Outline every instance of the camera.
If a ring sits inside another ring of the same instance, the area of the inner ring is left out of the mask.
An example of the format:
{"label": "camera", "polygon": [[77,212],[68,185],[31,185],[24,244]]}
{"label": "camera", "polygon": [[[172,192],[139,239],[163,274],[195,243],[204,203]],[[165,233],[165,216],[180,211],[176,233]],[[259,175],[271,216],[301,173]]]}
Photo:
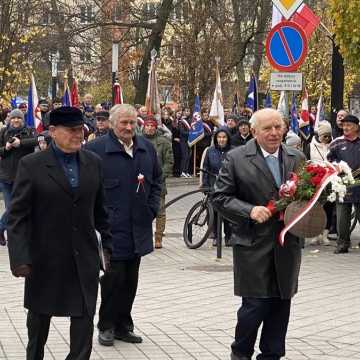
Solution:
{"label": "camera", "polygon": [[10,137],[8,140],[8,141],[11,145],[15,140],[15,138],[14,137]]}

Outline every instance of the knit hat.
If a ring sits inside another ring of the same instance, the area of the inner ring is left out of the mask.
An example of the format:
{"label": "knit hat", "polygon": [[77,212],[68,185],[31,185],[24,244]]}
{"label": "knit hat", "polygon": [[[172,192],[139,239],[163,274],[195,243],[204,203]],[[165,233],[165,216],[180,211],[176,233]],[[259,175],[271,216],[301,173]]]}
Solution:
{"label": "knit hat", "polygon": [[317,131],[319,136],[321,136],[327,134],[331,134],[332,132],[331,124],[327,121],[325,120],[319,122],[318,129]]}
{"label": "knit hat", "polygon": [[293,132],[291,131],[290,130],[287,134],[285,141],[286,141],[286,145],[291,146],[291,147],[296,146],[301,144],[301,140],[300,137]]}
{"label": "knit hat", "polygon": [[157,127],[158,125],[158,124],[154,116],[150,115],[149,115],[145,117],[144,122],[144,128],[147,125],[151,125]]}
{"label": "knit hat", "polygon": [[359,125],[359,120],[356,116],[349,114],[345,116],[341,121],[342,122],[348,122],[353,123],[357,125]]}
{"label": "knit hat", "polygon": [[24,114],[21,110],[17,109],[15,109],[10,112],[9,117],[10,119],[15,118],[21,118],[24,122]]}

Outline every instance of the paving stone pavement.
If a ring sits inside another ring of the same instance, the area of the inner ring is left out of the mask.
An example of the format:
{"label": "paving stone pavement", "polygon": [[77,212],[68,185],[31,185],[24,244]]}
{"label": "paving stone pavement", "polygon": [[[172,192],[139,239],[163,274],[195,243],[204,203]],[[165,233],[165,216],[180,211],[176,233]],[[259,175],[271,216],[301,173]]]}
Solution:
{"label": "paving stone pavement", "polygon": [[[139,288],[133,311],[136,331],[144,337],[143,344],[133,345],[117,341],[114,347],[103,347],[98,344],[94,332],[94,347],[91,359],[166,360],[197,360],[229,359],[229,347],[233,338],[237,310],[241,302],[239,298],[233,296],[233,278],[231,268],[232,254],[229,248],[224,249],[223,260],[216,261],[216,250],[208,243],[198,250],[190,250],[186,248],[182,239],[182,227],[187,210],[200,197],[196,195],[178,202],[169,209],[164,248],[142,259]],[[359,275],[360,249],[353,249],[350,254],[332,255],[333,247],[305,247],[298,294],[294,299],[288,334],[286,360],[345,360],[360,359],[360,286]],[[23,280],[12,277],[9,270],[6,248],[0,247],[0,359],[24,360],[27,337],[25,323],[26,313],[22,306],[23,296]],[[68,352],[69,342],[69,321],[65,318],[53,318],[45,355],[45,359],[63,360]],[[170,189],[168,199],[196,187],[189,185]],[[358,228],[352,238],[355,245],[360,239]]]}

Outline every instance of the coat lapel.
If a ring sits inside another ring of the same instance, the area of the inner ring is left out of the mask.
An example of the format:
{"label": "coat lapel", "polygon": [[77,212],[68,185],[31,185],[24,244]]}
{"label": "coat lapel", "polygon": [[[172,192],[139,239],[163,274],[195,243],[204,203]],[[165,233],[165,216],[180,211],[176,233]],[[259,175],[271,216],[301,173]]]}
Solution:
{"label": "coat lapel", "polygon": [[283,175],[283,182],[287,181],[289,178],[289,174],[295,170],[296,161],[296,157],[294,153],[289,149],[286,147],[282,145],[281,147],[282,151],[282,164],[283,172],[282,177]]}
{"label": "coat lapel", "polygon": [[263,156],[258,148],[255,140],[251,140],[251,145],[249,141],[249,149],[247,153],[247,156],[251,157],[250,162],[263,174],[264,180],[265,181],[266,181],[270,184],[277,189],[278,189],[276,182]]}
{"label": "coat lapel", "polygon": [[46,164],[48,176],[53,179],[53,181],[57,183],[63,190],[71,196],[73,196],[73,193],[68,180],[65,175],[63,170],[57,160],[53,151],[51,147],[43,152],[47,153],[46,160]]}

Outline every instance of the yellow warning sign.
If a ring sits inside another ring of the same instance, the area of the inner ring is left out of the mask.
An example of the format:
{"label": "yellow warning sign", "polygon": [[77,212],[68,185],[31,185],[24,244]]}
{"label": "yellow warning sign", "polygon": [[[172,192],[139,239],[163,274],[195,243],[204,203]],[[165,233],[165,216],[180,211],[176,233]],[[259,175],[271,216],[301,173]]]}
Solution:
{"label": "yellow warning sign", "polygon": [[288,20],[295,13],[298,8],[303,2],[303,0],[272,0],[273,4],[277,7],[281,14]]}

